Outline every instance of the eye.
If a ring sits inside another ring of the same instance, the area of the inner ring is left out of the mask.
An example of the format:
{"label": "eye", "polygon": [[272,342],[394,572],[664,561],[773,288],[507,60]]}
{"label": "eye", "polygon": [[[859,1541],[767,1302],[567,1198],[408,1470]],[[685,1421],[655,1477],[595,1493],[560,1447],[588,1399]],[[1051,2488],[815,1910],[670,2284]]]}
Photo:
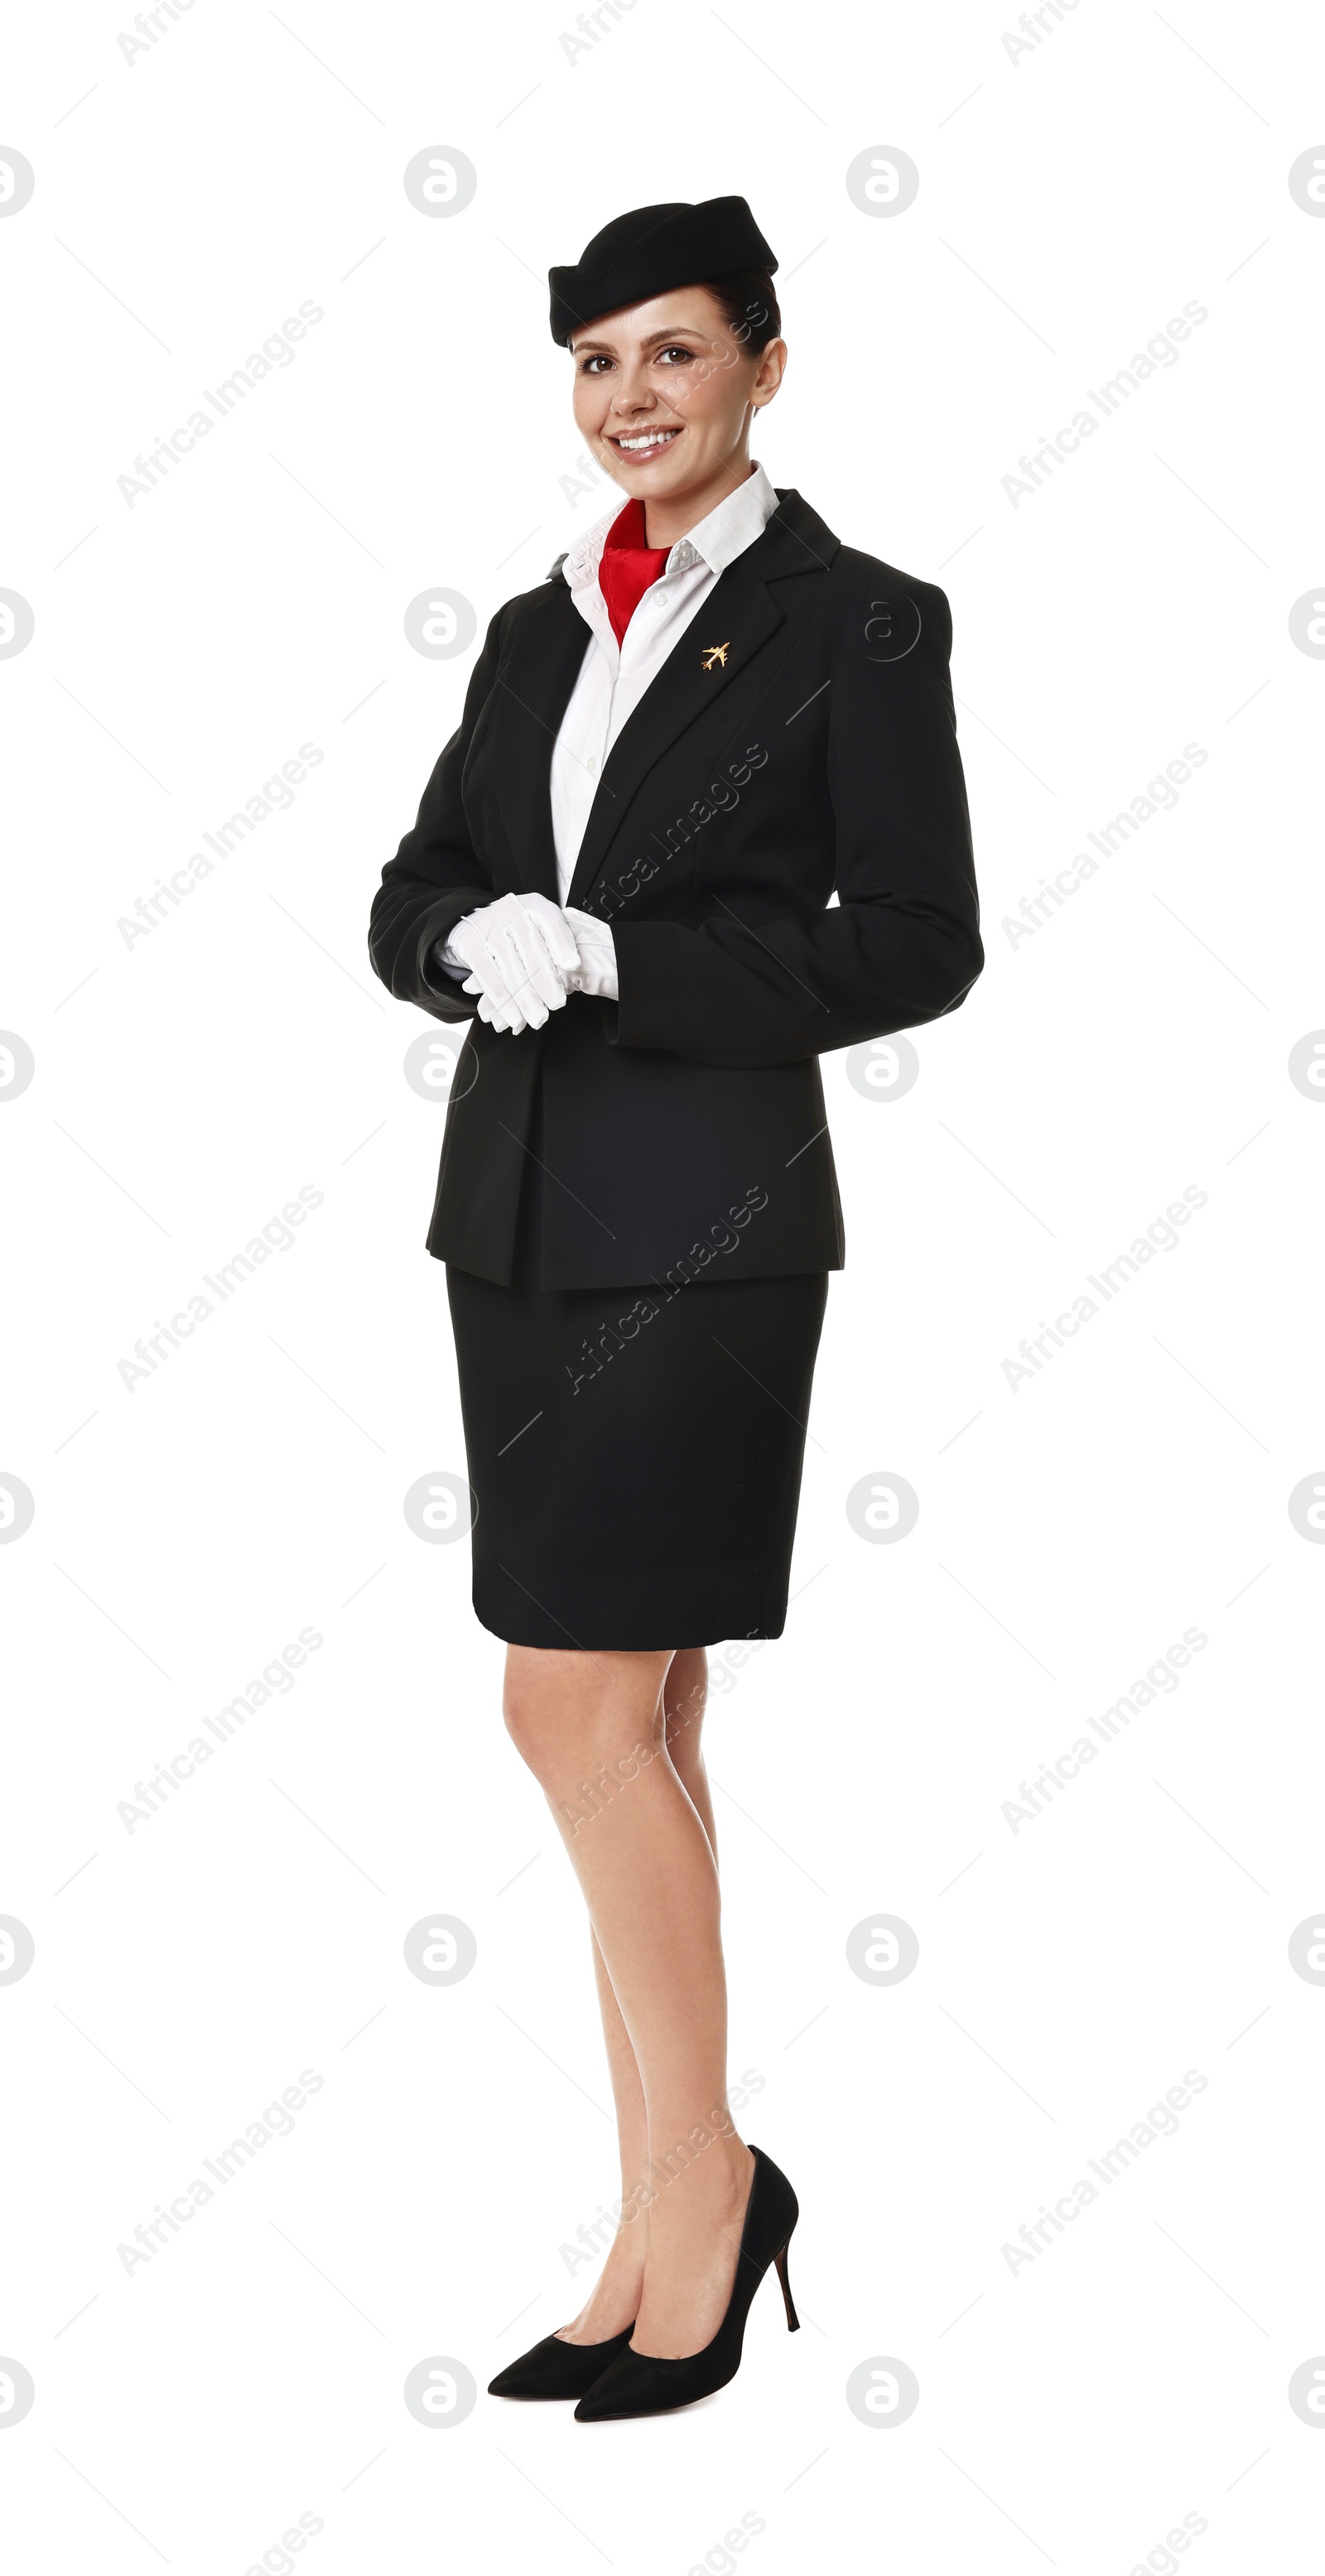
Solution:
{"label": "eye", "polygon": [[693,357],[694,353],[687,347],[681,344],[674,344],[669,347],[658,352],[659,359],[669,360],[676,358],[689,362]]}
{"label": "eye", "polygon": [[605,366],[612,363],[608,353],[596,352],[589,355],[579,362],[577,368],[578,373],[588,375],[597,373],[600,361]]}

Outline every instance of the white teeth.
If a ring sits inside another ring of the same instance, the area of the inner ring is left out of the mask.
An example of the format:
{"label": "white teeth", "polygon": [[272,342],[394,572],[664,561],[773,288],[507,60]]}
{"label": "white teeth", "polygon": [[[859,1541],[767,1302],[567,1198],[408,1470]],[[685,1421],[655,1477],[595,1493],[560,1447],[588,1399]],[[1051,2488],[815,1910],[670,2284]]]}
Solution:
{"label": "white teeth", "polygon": [[640,452],[655,446],[669,444],[678,433],[674,428],[661,432],[648,434],[634,438],[619,436],[616,442],[621,449],[627,452]]}

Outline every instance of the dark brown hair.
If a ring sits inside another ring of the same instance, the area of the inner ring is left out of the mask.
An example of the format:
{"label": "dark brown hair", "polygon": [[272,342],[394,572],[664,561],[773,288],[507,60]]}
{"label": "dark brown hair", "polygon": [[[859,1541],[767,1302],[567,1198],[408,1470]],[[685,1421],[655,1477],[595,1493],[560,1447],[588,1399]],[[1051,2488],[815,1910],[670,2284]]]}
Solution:
{"label": "dark brown hair", "polygon": [[754,269],[731,272],[717,278],[699,281],[718,302],[729,330],[740,340],[747,353],[758,356],[781,332],[781,318],[772,276],[766,271]]}

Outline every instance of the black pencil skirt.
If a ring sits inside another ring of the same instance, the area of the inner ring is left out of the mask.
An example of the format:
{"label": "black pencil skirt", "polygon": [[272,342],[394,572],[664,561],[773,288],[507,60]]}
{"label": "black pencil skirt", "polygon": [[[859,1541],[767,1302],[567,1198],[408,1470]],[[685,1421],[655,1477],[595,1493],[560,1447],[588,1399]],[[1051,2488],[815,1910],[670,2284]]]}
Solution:
{"label": "black pencil skirt", "polygon": [[723,1281],[707,1273],[689,1284],[591,1290],[546,1290],[537,1283],[544,1175],[537,1118],[522,1193],[512,1285],[503,1287],[447,1265],[470,1484],[474,1495],[473,1606],[482,1624],[509,1644],[602,1650],[672,1649],[783,1633],[813,1372],[826,1301],[827,1273]]}

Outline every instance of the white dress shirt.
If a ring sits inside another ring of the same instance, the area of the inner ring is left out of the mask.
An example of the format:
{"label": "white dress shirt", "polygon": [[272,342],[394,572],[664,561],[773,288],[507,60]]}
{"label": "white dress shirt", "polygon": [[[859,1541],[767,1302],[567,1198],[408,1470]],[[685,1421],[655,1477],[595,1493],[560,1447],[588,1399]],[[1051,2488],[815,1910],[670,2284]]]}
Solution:
{"label": "white dress shirt", "polygon": [[557,736],[551,759],[551,804],[560,900],[564,907],[601,771],[620,732],[725,569],[758,538],[778,506],[777,495],[762,466],[755,464],[748,478],[672,546],[659,577],[643,594],[618,647],[598,575],[606,537],[622,506],[620,501],[587,531],[568,555],[562,573],[593,637]]}
{"label": "white dress shirt", "polygon": [[[746,479],[670,549],[662,572],[640,599],[619,647],[598,578],[606,538],[623,505],[621,498],[569,550],[561,570],[591,637],[551,755],[550,796],[560,904],[565,907],[586,825],[604,765],[621,730],[730,563],[756,541],[778,506],[778,496],[761,464],[755,463]],[[617,994],[614,947],[609,926],[576,910],[569,915],[585,969],[581,988],[613,1000]],[[468,971],[442,949],[445,965]]]}

